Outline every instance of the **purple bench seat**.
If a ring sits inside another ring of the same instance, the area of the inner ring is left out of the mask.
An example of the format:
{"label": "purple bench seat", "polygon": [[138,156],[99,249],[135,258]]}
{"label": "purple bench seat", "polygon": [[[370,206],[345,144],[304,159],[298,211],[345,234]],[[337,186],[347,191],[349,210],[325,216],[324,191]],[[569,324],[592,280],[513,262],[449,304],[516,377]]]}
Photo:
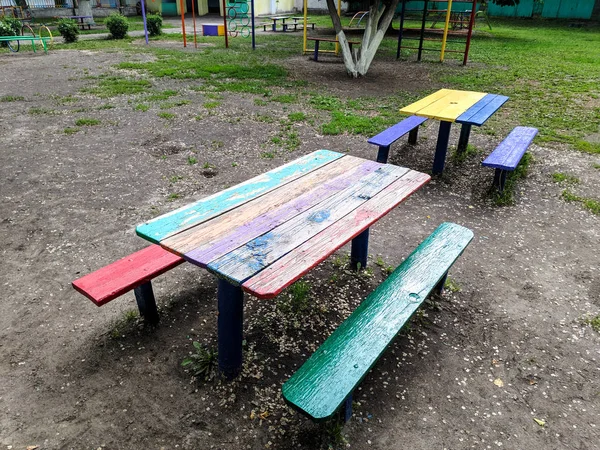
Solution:
{"label": "purple bench seat", "polygon": [[411,116],[407,118],[369,139],[367,142],[371,144],[378,145],[379,149],[377,157],[377,162],[386,163],[387,161],[391,144],[409,132],[408,144],[416,144],[418,135],[418,127],[428,119],[425,117]]}
{"label": "purple bench seat", "polygon": [[513,129],[509,134],[482,163],[483,166],[495,168],[494,186],[498,187],[499,191],[502,192],[504,188],[507,172],[515,170],[524,154],[538,132],[537,128],[518,126]]}

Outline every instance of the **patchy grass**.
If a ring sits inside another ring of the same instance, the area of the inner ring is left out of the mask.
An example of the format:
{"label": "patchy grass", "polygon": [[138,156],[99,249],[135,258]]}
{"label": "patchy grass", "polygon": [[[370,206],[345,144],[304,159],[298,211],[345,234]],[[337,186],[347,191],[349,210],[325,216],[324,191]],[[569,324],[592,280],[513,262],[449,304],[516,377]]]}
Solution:
{"label": "patchy grass", "polygon": [[171,120],[175,118],[176,116],[175,114],[166,112],[161,112],[156,115],[159,117],[167,120]]}
{"label": "patchy grass", "polygon": [[109,98],[124,95],[130,95],[142,93],[151,87],[151,83],[147,80],[112,76],[101,79],[97,86],[89,88],[82,89],[82,92],[90,93],[102,98]]}
{"label": "patchy grass", "polygon": [[456,148],[452,154],[452,159],[455,163],[459,164],[463,163],[471,157],[476,155],[480,152],[474,145],[468,144],[466,149],[462,152],[460,152]]}
{"label": "patchy grass", "polygon": [[572,193],[572,192],[567,189],[565,189],[562,194],[562,198],[567,202],[577,202],[581,203],[583,207],[591,212],[596,215],[600,215],[600,201],[594,199],[582,197]]}
{"label": "patchy grass", "polygon": [[583,322],[588,325],[590,325],[596,332],[600,333],[600,315],[595,315],[597,316],[592,316],[584,318]]}
{"label": "patchy grass", "polygon": [[95,126],[100,124],[101,122],[100,120],[91,118],[81,118],[76,120],[75,125],[79,127],[82,126]]}
{"label": "patchy grass", "polygon": [[552,174],[552,178],[554,182],[561,183],[577,184],[580,182],[579,178],[575,177],[575,176],[563,173],[557,172]]}
{"label": "patchy grass", "polygon": [[23,96],[3,95],[5,96],[0,97],[0,102],[14,102],[26,100],[25,99]]}
{"label": "patchy grass", "polygon": [[145,112],[149,110],[150,109],[150,105],[146,104],[138,104],[134,109],[136,110]]}
{"label": "patchy grass", "polygon": [[63,130],[63,131],[65,134],[70,135],[74,134],[82,130],[79,129],[81,128],[69,127],[68,127]]}
{"label": "patchy grass", "polygon": [[306,120],[307,117],[305,113],[301,112],[296,112],[288,114],[288,120],[291,122],[301,122],[305,120]]}

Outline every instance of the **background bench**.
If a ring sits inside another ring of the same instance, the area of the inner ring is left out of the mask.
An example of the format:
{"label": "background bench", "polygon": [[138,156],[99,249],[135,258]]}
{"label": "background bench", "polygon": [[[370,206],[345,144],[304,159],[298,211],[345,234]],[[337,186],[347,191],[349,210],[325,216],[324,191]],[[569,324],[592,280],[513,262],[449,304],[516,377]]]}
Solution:
{"label": "background bench", "polygon": [[413,145],[417,143],[418,133],[418,127],[428,119],[424,117],[415,116],[411,116],[367,140],[367,142],[379,146],[377,158],[377,162],[386,163],[388,159],[390,147],[394,142],[406,134],[409,133],[408,143]]}
{"label": "background bench", "polygon": [[101,306],[133,289],[141,316],[148,322],[153,324],[157,323],[159,318],[155,300],[150,280],[184,262],[183,258],[173,254],[157,245],[152,245],[143,249],[72,282],[74,288],[94,302],[97,306]]}
{"label": "background bench", "polygon": [[509,134],[493,151],[482,163],[483,166],[495,168],[494,185],[498,188],[501,193],[504,189],[507,172],[515,170],[524,154],[538,132],[537,128],[517,126]]}
{"label": "background bench", "polygon": [[[320,42],[326,42],[339,43],[339,42],[336,38],[314,37],[307,37],[307,41],[308,40],[314,41],[315,44],[313,60],[318,62],[318,56],[319,46]],[[350,50],[352,50],[352,45],[359,45],[361,41],[352,41],[348,40],[347,42],[348,42]]]}
{"label": "background bench", "polygon": [[468,229],[452,223],[443,223],[372,293],[358,307],[282,387],[283,396],[288,404],[317,421],[328,420],[345,403],[344,417],[347,421],[351,416],[352,393],[402,327],[434,288],[441,292],[449,269],[473,238],[473,233]]}

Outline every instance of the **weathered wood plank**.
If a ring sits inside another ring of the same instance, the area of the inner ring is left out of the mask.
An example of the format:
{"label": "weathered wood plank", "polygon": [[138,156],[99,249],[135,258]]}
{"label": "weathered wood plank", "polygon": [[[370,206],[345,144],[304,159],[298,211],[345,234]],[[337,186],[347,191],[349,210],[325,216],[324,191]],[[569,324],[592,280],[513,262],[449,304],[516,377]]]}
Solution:
{"label": "weathered wood plank", "polygon": [[217,240],[207,241],[205,245],[185,253],[184,258],[190,262],[205,267],[212,261],[225,255],[231,251],[266,233],[335,194],[347,188],[362,177],[377,170],[382,165],[368,160],[351,171],[347,172],[301,195],[276,209],[272,209],[268,212],[246,223]]}
{"label": "weathered wood plank", "polygon": [[415,128],[419,126],[427,120],[425,117],[411,116],[407,118],[369,139],[366,142],[380,146],[388,146]]}
{"label": "weathered wood plank", "polygon": [[169,252],[156,244],[145,248],[72,282],[73,287],[78,291],[100,306],[145,283],[185,261],[182,258]]}
{"label": "weathered wood plank", "polygon": [[344,245],[405,200],[414,192],[430,180],[430,176],[416,171],[410,171],[401,178],[391,184],[378,195],[369,200],[333,225],[327,228],[281,258],[265,269],[243,283],[242,288],[260,298],[273,298],[290,285],[324,260],[336,250]]}
{"label": "weathered wood plank", "polygon": [[427,107],[431,105],[441,99],[450,94],[451,90],[447,89],[440,89],[440,90],[430,95],[399,110],[400,113],[405,114],[415,114]]}
{"label": "weathered wood plank", "polygon": [[[196,258],[200,263],[203,258],[196,257],[209,247],[219,247],[220,241],[233,239],[232,234],[251,233],[255,219],[271,211],[276,211],[301,197],[306,193],[313,191],[317,187],[331,179],[339,176],[360,166],[370,167],[365,170],[374,171],[380,166],[372,163],[366,163],[362,159],[350,156],[345,156],[325,166],[321,167],[292,183],[286,184],[258,198],[252,200],[227,213],[221,214],[216,220],[209,220],[192,228],[162,240],[161,245],[181,255],[193,251],[189,258],[190,262],[196,263]],[[238,243],[231,250],[244,244],[252,238]],[[312,205],[304,206],[296,203],[296,208],[308,208]],[[292,211],[286,217],[291,217]],[[264,231],[253,237],[261,235]]]}
{"label": "weathered wood plank", "polygon": [[399,331],[464,250],[473,237],[473,232],[456,224],[443,223],[371,294],[359,306],[283,386],[282,390],[284,398],[290,405],[318,421],[325,420],[333,416],[349,394],[355,389]]}
{"label": "weathered wood plank", "polygon": [[205,198],[147,222],[137,227],[136,232],[139,236],[157,244],[167,237],[182,231],[240,205],[252,199],[260,196],[280,186],[304,175],[345,155],[326,150],[319,150],[245,182]]}
{"label": "weathered wood plank", "polygon": [[365,176],[343,191],[339,192],[269,232],[249,242],[242,247],[212,262],[208,266],[209,270],[226,279],[234,285],[238,285],[322,230],[326,228],[372,197],[406,173],[408,169],[396,166],[384,165],[372,173]]}
{"label": "weathered wood plank", "polygon": [[485,96],[487,94],[478,92],[466,91],[452,91],[442,99],[419,111],[419,115],[430,117],[439,120],[453,122],[464,112],[471,106]]}
{"label": "weathered wood plank", "polygon": [[462,114],[456,119],[456,123],[465,123],[480,126],[484,124],[509,98],[507,96],[492,94],[488,94]]}
{"label": "weathered wood plank", "polygon": [[483,162],[482,165],[499,169],[508,170],[514,170],[529,146],[538,132],[537,128],[517,126],[509,134]]}

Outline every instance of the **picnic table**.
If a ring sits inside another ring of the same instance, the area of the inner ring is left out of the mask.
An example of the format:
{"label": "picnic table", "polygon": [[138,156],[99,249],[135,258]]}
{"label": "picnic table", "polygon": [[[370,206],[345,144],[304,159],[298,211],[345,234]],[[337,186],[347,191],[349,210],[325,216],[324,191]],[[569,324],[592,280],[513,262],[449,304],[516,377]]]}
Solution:
{"label": "picnic table", "polygon": [[84,30],[86,25],[87,25],[88,29],[91,29],[91,25],[95,25],[93,18],[93,16],[81,15],[75,15],[71,16],[68,16],[68,18],[72,19],[78,22],[77,25],[78,25],[80,29]]}
{"label": "picnic table", "polygon": [[442,89],[430,95],[401,109],[400,113],[408,114],[440,120],[440,125],[432,172],[434,174],[439,174],[443,172],[452,122],[456,122],[462,125],[457,151],[462,152],[466,150],[472,125],[482,126],[509,98],[505,96],[478,92],[446,89]]}
{"label": "picnic table", "polygon": [[242,362],[243,291],[262,299],[271,299],[351,240],[351,262],[356,267],[365,267],[367,260],[369,227],[430,180],[428,175],[403,167],[379,163],[327,150],[319,150],[266,173],[140,225],[135,229],[138,235],[211,272],[218,277],[218,344],[219,368],[229,379],[238,375]]}

